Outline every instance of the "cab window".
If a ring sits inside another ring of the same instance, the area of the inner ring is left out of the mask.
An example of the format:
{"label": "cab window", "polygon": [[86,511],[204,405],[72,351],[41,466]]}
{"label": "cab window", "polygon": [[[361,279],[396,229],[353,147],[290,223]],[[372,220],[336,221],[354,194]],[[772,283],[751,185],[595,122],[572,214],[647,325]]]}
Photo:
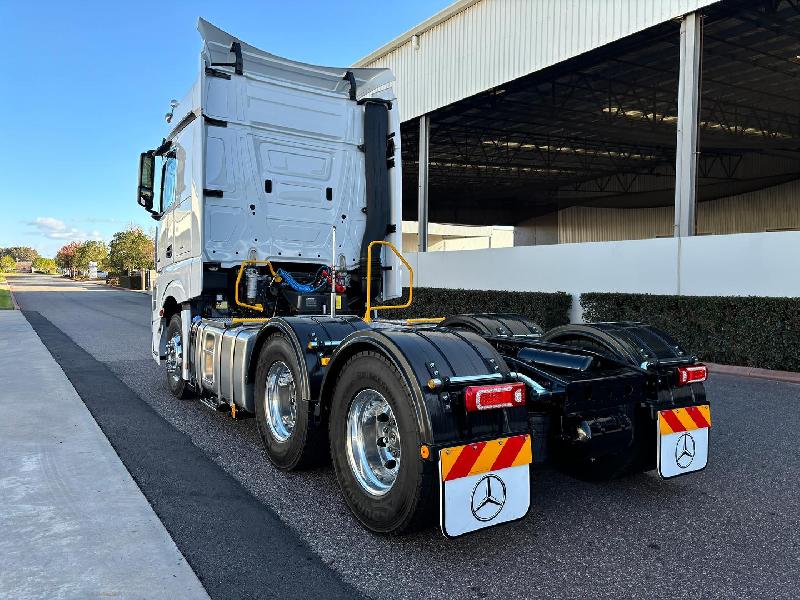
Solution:
{"label": "cab window", "polygon": [[168,210],[175,200],[176,189],[177,161],[175,157],[171,155],[167,155],[164,160],[162,169],[161,212]]}

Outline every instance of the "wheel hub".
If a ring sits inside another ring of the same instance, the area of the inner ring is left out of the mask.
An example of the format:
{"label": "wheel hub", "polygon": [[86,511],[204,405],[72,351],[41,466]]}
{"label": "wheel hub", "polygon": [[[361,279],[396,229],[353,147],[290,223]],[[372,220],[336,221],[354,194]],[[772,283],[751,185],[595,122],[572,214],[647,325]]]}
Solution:
{"label": "wheel hub", "polygon": [[282,442],[288,440],[294,430],[297,416],[297,403],[295,382],[292,373],[287,364],[281,361],[276,361],[269,369],[266,380],[265,398],[266,420],[272,434],[277,440]]}
{"label": "wheel hub", "polygon": [[382,496],[389,492],[396,480],[399,471],[401,451],[400,435],[396,420],[390,405],[382,394],[372,389],[366,389],[359,392],[352,400],[347,419],[347,440],[348,462],[357,481],[365,491],[374,496]]}
{"label": "wheel hub", "polygon": [[168,374],[174,379],[179,379],[182,371],[183,353],[182,344],[180,335],[177,334],[167,341],[166,348],[166,359],[165,363]]}

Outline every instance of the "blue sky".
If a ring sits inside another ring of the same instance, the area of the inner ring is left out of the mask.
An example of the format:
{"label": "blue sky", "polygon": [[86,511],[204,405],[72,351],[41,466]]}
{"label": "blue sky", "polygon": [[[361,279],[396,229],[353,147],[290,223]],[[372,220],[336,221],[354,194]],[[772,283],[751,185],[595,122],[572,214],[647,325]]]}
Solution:
{"label": "blue sky", "polygon": [[154,222],[134,203],[138,152],[156,146],[168,129],[163,117],[171,98],[181,98],[195,79],[200,46],[195,22],[201,16],[243,40],[272,53],[312,63],[340,66],[348,65],[451,3],[450,0],[404,0],[400,3],[359,0],[230,1],[173,2],[16,2],[0,0],[4,52],[0,64],[3,83],[0,87],[0,151],[0,246],[31,245],[48,257],[71,239],[109,239],[113,233],[134,222],[150,229]]}

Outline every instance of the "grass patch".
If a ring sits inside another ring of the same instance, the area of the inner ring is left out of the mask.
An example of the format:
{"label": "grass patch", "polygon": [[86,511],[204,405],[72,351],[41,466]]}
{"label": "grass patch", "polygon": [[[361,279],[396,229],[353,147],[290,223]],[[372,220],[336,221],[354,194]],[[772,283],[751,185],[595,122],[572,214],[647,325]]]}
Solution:
{"label": "grass patch", "polygon": [[13,309],[13,304],[11,298],[10,291],[3,286],[0,286],[0,310],[7,309]]}

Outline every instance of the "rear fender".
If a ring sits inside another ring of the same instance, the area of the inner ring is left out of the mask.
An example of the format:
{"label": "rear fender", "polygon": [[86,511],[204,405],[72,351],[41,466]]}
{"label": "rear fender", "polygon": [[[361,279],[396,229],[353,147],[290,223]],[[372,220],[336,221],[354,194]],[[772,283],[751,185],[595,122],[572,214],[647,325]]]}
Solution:
{"label": "rear fender", "polygon": [[617,358],[633,366],[646,368],[646,364],[654,365],[663,362],[687,364],[697,362],[697,358],[684,350],[679,343],[666,333],[652,326],[634,322],[618,322],[613,323],[571,324],[551,329],[542,336],[545,341],[568,344],[573,340],[586,340],[598,345]]}
{"label": "rear fender", "polygon": [[580,345],[584,342],[589,342],[593,349],[608,353],[613,357],[634,367],[644,369],[648,376],[648,398],[657,401],[659,408],[686,406],[706,403],[705,389],[703,383],[695,383],[684,386],[677,386],[676,366],[698,364],[698,358],[687,351],[667,333],[653,326],[635,322],[618,322],[616,323],[572,324],[554,328],[543,335],[544,340],[567,345]]}
{"label": "rear fender", "polygon": [[522,315],[512,314],[476,313],[450,316],[440,323],[438,327],[471,331],[480,335],[489,337],[540,336],[543,332],[540,326]]}
{"label": "rear fender", "polygon": [[[303,317],[287,317],[271,319],[260,331],[250,359],[249,380],[254,383],[259,354],[269,337],[276,334],[282,334],[288,339],[294,350],[297,362],[301,367],[301,403],[318,406],[325,368],[321,365],[321,354],[315,349],[309,347],[309,342],[316,341],[320,343],[340,341],[353,332],[369,327],[360,318],[349,316],[334,317],[316,316],[305,316]],[[317,416],[320,410],[315,409]]]}
{"label": "rear fender", "polygon": [[388,328],[384,329],[366,329],[349,335],[333,354],[322,385],[321,400],[323,411],[328,411],[338,376],[346,362],[357,353],[368,350],[380,353],[396,366],[408,386],[422,442],[437,448],[467,443],[473,441],[529,432],[526,409],[522,407],[473,413],[466,413],[461,402],[461,394],[456,391],[431,391],[426,383],[433,378],[501,373],[508,377],[509,369],[503,359],[491,345],[478,335],[472,333],[430,329]]}

